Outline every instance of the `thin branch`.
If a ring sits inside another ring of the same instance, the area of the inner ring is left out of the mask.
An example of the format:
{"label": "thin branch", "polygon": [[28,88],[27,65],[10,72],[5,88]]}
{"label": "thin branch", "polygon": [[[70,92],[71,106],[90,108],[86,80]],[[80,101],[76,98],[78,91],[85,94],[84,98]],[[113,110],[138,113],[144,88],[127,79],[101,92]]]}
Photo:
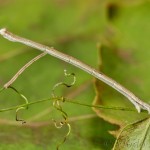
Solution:
{"label": "thin branch", "polygon": [[49,47],[35,42],[18,36],[10,32],[9,32],[4,28],[0,30],[0,34],[5,38],[11,41],[15,42],[19,42],[28,46],[35,48],[44,52],[47,52],[48,54],[58,58],[79,68],[90,74],[96,78],[102,81],[110,86],[122,94],[131,101],[139,113],[141,110],[142,109],[147,110],[150,115],[150,105],[144,102],[136,96],[130,91],[114,80],[107,76],[101,72],[98,71],[77,59],[73,57],[63,53],[56,50],[52,47],[51,48]]}
{"label": "thin branch", "polygon": [[3,87],[6,89],[20,76],[25,70],[27,68],[36,61],[47,54],[48,53],[44,52],[35,57],[22,67],[11,79],[11,80],[6,83]]}

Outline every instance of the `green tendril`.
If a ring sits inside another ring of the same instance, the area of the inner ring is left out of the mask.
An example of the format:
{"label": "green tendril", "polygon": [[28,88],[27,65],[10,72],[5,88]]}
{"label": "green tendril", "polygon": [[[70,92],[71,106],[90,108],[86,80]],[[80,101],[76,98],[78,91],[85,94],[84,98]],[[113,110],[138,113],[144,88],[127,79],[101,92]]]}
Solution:
{"label": "green tendril", "polygon": [[60,122],[56,122],[56,120],[52,119],[56,128],[61,128],[65,125],[69,126],[68,127],[68,131],[61,142],[59,144],[58,142],[57,149],[58,150],[61,145],[65,142],[71,131],[71,127],[69,123],[68,122],[68,117],[67,113],[63,110],[60,104],[60,100],[56,100],[58,99],[54,100],[53,104],[54,108],[58,110],[62,115],[62,116],[64,119],[64,120]]}
{"label": "green tendril", "polygon": [[[29,103],[27,98],[22,94],[15,88],[11,86],[7,87],[10,88],[13,90],[18,94],[19,94],[20,97],[25,100],[25,104],[28,104]],[[26,109],[28,109],[28,105],[26,105]]]}
{"label": "green tendril", "polygon": [[62,82],[58,82],[60,83],[55,84],[52,90],[52,97],[57,97],[55,94],[55,89],[60,86],[62,85],[68,87],[68,88],[74,85],[76,81],[76,77],[74,73],[67,73],[67,70],[64,70],[64,74],[66,78],[67,77],[73,76],[73,81],[69,84]]}
{"label": "green tendril", "polygon": [[11,89],[14,91],[24,100],[25,100],[25,102],[26,106],[24,107],[22,106],[17,108],[16,111],[16,121],[21,121],[23,125],[25,122],[26,124],[26,121],[22,119],[21,120],[18,116],[18,112],[23,109],[28,109],[28,103],[29,105],[28,99],[15,88],[11,86],[7,87]]}
{"label": "green tendril", "polygon": [[52,119],[56,128],[61,128],[65,125],[67,125],[68,129],[68,131],[61,142],[57,145],[57,150],[58,150],[61,145],[65,142],[71,131],[71,127],[69,123],[68,122],[68,117],[67,113],[63,110],[61,106],[61,102],[65,102],[65,98],[63,96],[61,99],[57,99],[57,95],[56,97],[55,92],[56,88],[62,85],[68,87],[68,88],[74,85],[76,81],[76,78],[74,73],[68,74],[66,70],[64,70],[64,74],[66,77],[73,76],[73,81],[69,84],[62,82],[58,82],[60,83],[55,84],[52,90],[52,97],[55,98],[53,102],[53,105],[56,110],[60,112],[64,120],[58,123],[56,120]]}
{"label": "green tendril", "polygon": [[59,101],[61,100],[56,100],[58,99],[54,100],[53,105],[58,111],[60,111],[64,119],[68,118],[68,116],[66,112],[64,112],[61,106]]}
{"label": "green tendril", "polygon": [[20,107],[16,109],[16,121],[18,121],[22,122],[22,124],[26,123],[26,121],[22,119],[21,120],[18,116],[18,112],[23,109],[27,109],[24,107]]}
{"label": "green tendril", "polygon": [[68,131],[66,135],[65,135],[63,140],[59,143],[58,144],[56,148],[58,150],[59,150],[59,147],[65,142],[67,138],[70,134],[71,130],[71,127],[69,123],[66,123],[66,124],[68,127]]}
{"label": "green tendril", "polygon": [[2,87],[0,90],[0,93],[6,88]]}
{"label": "green tendril", "polygon": [[3,86],[1,89],[0,87],[0,92],[2,92],[5,88]]}

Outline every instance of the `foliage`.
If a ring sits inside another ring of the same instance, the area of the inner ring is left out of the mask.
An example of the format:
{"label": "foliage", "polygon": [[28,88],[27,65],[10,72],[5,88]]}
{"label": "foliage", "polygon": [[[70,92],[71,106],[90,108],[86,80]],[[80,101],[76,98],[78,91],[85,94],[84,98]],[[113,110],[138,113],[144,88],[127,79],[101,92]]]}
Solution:
{"label": "foliage", "polygon": [[[14,0],[10,1],[5,1],[0,1],[0,27],[6,27],[11,31],[47,45],[53,46],[63,52],[73,56],[96,68],[100,67],[103,72],[125,86],[147,102],[149,98],[149,87],[150,83],[149,74],[149,52],[150,44],[148,40],[150,36],[150,32],[149,11],[150,5],[149,1],[144,0],[124,1],[115,1],[109,0],[105,1],[91,0],[84,1],[76,0],[69,1],[69,0],[31,0]],[[134,107],[119,94],[101,82],[93,81],[93,78],[82,71],[50,56],[45,56],[30,67],[19,77],[13,85],[16,89],[25,95],[30,102],[44,98],[51,97],[52,89],[55,84],[63,80],[63,70],[65,69],[76,74],[77,80],[75,86],[69,89],[62,87],[57,89],[57,94],[87,104],[91,104],[94,98],[94,104],[101,104],[105,106],[114,106],[131,108]],[[61,145],[61,149],[71,149],[80,150],[85,149],[90,150],[105,149],[112,149],[115,138],[107,132],[118,128],[110,123],[116,124],[122,127],[122,130],[114,148],[119,149],[117,144],[125,141],[120,141],[120,137],[125,135],[126,137],[130,136],[130,145],[132,145],[132,136],[140,138],[137,134],[137,129],[140,136],[142,130],[138,130],[140,127],[149,126],[149,119],[144,120],[143,119],[149,116],[145,113],[137,114],[137,112],[112,110],[103,109],[100,111],[96,109],[97,115],[90,108],[63,102],[63,108],[68,114],[72,129],[70,135],[65,144]],[[20,125],[20,123],[14,121],[15,111],[6,112],[0,113],[0,149],[55,149],[58,142],[62,140],[68,129],[64,127],[59,130],[56,129],[51,120],[52,118],[61,119],[61,114],[54,109],[51,100],[45,102],[29,106],[29,110],[22,110],[20,116],[26,120],[26,124]],[[0,46],[0,86],[4,85],[25,63],[39,53],[36,50],[17,44],[9,42],[0,37],[1,48]],[[16,94],[9,89],[0,93],[1,109],[22,104],[25,102]],[[96,46],[97,42],[101,44],[101,49],[99,54]],[[96,82],[96,98],[93,83]],[[123,144],[123,149],[127,149],[127,144]],[[132,123],[140,119],[143,121],[131,124]],[[125,127],[130,122],[129,128]],[[102,62],[98,64],[98,59]],[[67,82],[71,81],[66,78]],[[148,140],[148,136],[144,139]],[[147,148],[149,143],[147,142]]]}

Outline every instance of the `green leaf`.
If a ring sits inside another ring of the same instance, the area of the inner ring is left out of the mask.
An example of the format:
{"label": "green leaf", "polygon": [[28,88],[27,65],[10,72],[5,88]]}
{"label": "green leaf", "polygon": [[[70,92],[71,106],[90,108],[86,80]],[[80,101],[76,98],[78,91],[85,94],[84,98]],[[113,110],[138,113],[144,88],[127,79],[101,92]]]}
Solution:
{"label": "green leaf", "polygon": [[[103,2],[99,1],[82,1],[78,0],[68,1],[53,0],[49,1],[45,0],[27,0],[23,1],[18,0],[14,1],[9,1],[3,5],[0,10],[0,26],[5,27],[9,30],[19,35],[50,46],[54,46],[58,50],[75,57],[92,66],[97,67],[97,54],[96,43],[99,39],[101,33],[105,27],[105,8]],[[28,122],[22,126],[20,122],[15,122],[15,111],[0,113],[0,147],[3,149],[29,149],[33,150],[38,149],[55,149],[57,145],[67,133],[67,128],[56,129],[51,119],[62,120],[62,115],[52,107],[52,101],[46,102],[30,106],[28,110],[20,111],[18,116]],[[51,92],[54,85],[59,82],[64,81],[64,68],[70,73],[75,73],[77,78],[75,86],[70,88],[60,87],[57,90],[57,94],[71,99],[72,100],[78,100],[84,103],[91,104],[93,98],[95,94],[93,86],[92,77],[86,73],[61,61],[50,56],[46,56],[36,62],[31,66],[17,79],[13,85],[16,89],[26,96],[30,102],[45,98],[51,97]],[[81,106],[70,104],[66,102],[62,106],[66,113],[67,112],[72,129],[70,135],[60,149],[71,149],[80,150],[84,149],[91,150],[108,149],[113,146],[114,138],[107,133],[107,130],[113,129],[114,127],[105,122],[98,117],[92,109]],[[0,86],[4,85],[22,66],[38,54],[37,50],[16,43],[12,43],[0,37]],[[18,105],[25,103],[18,95],[9,89],[0,93],[0,109]]]}
{"label": "green leaf", "polygon": [[[150,53],[149,54],[150,44],[149,40],[150,34],[150,30],[149,13],[150,3],[146,2],[142,2],[144,3],[133,5],[117,5],[119,3],[116,3],[118,9],[116,16],[114,16],[112,20],[108,22],[109,24],[105,34],[103,38],[100,57],[101,64],[99,69],[106,74],[124,86],[131,91],[145,102],[149,103],[149,90],[150,80],[149,76],[150,72],[149,69],[150,63],[149,59]],[[94,104],[101,104],[105,106],[123,107],[130,108],[134,108],[134,106],[123,96],[116,91],[104,84],[99,81],[96,81],[96,91],[97,95],[95,99]],[[117,124],[121,126],[139,120],[148,116],[148,114],[144,113],[130,112],[124,111],[102,110],[96,110],[97,114],[104,119],[114,124]]]}
{"label": "green leaf", "polygon": [[132,149],[141,150],[148,150],[150,147],[150,118],[146,118],[146,119],[141,120],[135,123],[127,125],[125,128],[123,128],[118,137],[115,143],[113,150],[134,150]]}

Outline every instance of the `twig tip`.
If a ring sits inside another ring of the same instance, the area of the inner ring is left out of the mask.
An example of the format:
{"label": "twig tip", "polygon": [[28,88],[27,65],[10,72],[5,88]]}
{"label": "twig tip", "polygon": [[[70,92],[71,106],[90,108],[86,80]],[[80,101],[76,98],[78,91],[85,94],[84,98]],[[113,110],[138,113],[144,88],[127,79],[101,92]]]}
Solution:
{"label": "twig tip", "polygon": [[3,35],[4,35],[5,31],[6,33],[6,28],[2,28],[1,30],[0,28],[0,34]]}

